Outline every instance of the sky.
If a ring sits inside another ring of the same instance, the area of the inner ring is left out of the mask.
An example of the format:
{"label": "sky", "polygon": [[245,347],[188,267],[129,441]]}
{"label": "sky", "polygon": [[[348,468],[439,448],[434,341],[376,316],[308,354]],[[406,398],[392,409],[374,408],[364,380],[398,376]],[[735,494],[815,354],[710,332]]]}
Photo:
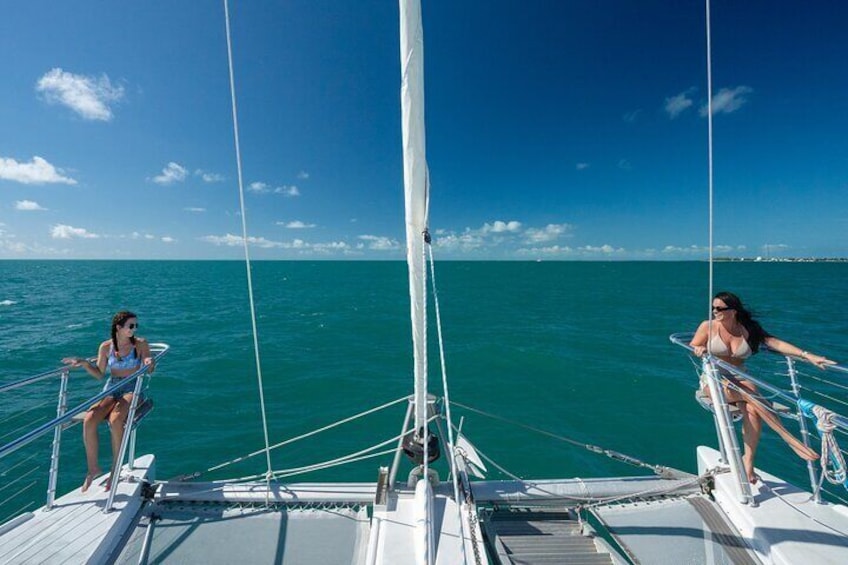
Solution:
{"label": "sky", "polygon": [[[615,0],[424,0],[426,139],[431,185],[430,225],[435,259],[524,260],[699,260],[708,257],[708,140],[705,18],[703,1]],[[143,2],[29,0],[4,5],[0,40],[0,259],[238,259],[243,252],[223,5],[220,0],[151,0]],[[401,259],[405,256],[399,86],[398,5],[393,0],[254,0],[230,3],[236,91],[250,253],[253,259]],[[788,0],[737,2],[718,0],[712,4],[715,255],[725,257],[847,257],[848,248],[848,41],[843,37],[848,5],[834,0],[806,4]]]}

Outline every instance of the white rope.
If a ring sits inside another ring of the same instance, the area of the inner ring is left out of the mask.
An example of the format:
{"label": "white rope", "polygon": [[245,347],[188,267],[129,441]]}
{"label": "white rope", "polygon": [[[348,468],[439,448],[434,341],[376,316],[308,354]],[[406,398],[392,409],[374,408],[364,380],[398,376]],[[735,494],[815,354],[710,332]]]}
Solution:
{"label": "white rope", "polygon": [[821,489],[822,479],[826,479],[830,483],[836,485],[843,485],[846,480],[846,467],[845,460],[833,433],[837,426],[833,419],[838,415],[823,407],[816,405],[812,409],[817,419],[816,425],[821,434],[822,444],[820,462],[822,473],[819,483]]}
{"label": "white rope", "polygon": [[[268,449],[272,450],[321,433],[357,419],[368,415],[409,399],[405,396],[400,398],[341,420],[317,429],[286,440],[280,442],[269,447]],[[245,460],[251,458],[264,452],[264,448],[251,453],[214,466],[206,470],[206,472],[211,472],[222,468]]]}
{"label": "white rope", "polygon": [[239,136],[238,119],[232,51],[232,46],[228,0],[223,0],[225,16],[228,63],[232,111],[234,141],[236,157],[240,210],[242,225],[242,236],[246,270],[250,313],[258,384],[261,414],[265,446],[267,465],[266,483],[270,493],[270,483],[272,468],[269,446],[269,440],[259,346],[249,251],[246,210],[244,199],[244,190]]}
{"label": "white rope", "polygon": [[[444,399],[445,413],[447,421],[449,460],[455,500],[457,505],[457,512],[460,525],[462,540],[466,537],[465,525],[462,519],[461,502],[459,487],[459,478],[456,471],[455,450],[452,422],[450,401],[445,358],[443,337],[438,296],[436,284],[432,247],[428,242],[427,247],[429,255],[431,276],[431,282],[433,294],[441,373]],[[463,562],[467,562],[464,543],[461,544],[463,558]]]}

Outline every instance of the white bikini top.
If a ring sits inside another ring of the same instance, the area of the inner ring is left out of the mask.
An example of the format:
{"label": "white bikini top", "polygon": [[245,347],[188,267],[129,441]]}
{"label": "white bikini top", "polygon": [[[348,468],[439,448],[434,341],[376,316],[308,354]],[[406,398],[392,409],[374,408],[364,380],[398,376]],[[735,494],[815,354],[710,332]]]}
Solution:
{"label": "white bikini top", "polygon": [[752,351],[747,341],[743,338],[742,342],[738,347],[736,351],[730,351],[728,346],[720,337],[717,333],[711,337],[709,344],[709,350],[715,355],[740,359],[746,359],[752,355]]}

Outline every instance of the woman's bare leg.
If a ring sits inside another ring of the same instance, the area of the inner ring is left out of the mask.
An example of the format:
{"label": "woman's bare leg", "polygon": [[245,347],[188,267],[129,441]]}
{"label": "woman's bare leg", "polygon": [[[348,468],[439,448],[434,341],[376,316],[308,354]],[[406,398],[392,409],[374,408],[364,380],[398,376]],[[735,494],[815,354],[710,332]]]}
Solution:
{"label": "woman's bare leg", "polygon": [[[126,394],[116,402],[113,410],[109,413],[109,417],[111,434],[112,458],[112,464],[111,469],[114,469],[118,458],[124,433],[124,430],[133,394]],[[111,472],[110,477],[107,479],[106,490],[111,489]]]}
{"label": "woman's bare leg", "polygon": [[87,468],[87,474],[81,489],[82,492],[86,492],[90,486],[94,478],[101,473],[98,461],[99,442],[98,433],[98,425],[107,417],[114,406],[114,400],[110,397],[103,399],[86,413],[83,423],[83,437],[86,454]]}
{"label": "woman's bare leg", "polygon": [[752,409],[750,403],[739,401],[738,405],[743,414],[743,442],[744,446],[743,463],[749,483],[755,484],[757,481],[754,465],[754,461],[762,430],[762,421],[757,412]]}
{"label": "woman's bare leg", "polygon": [[[754,451],[759,440],[759,435],[761,428],[761,420],[768,424],[793,450],[800,458],[811,461],[818,460],[819,456],[817,452],[805,445],[785,428],[777,415],[754,398],[757,393],[756,387],[748,382],[742,381],[737,383],[742,390],[732,390],[728,396],[729,401],[740,401],[745,404],[745,411],[748,415],[749,425],[751,432],[750,439],[753,443]],[[753,471],[753,451],[750,457],[751,470]],[[749,440],[745,438],[746,448]],[[743,436],[745,428],[743,425]]]}

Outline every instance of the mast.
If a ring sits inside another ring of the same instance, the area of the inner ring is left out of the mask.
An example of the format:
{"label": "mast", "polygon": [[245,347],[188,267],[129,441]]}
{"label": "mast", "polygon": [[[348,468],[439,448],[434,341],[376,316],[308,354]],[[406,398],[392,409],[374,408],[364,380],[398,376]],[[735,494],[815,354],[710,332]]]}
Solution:
{"label": "mast", "polygon": [[411,304],[411,314],[414,362],[414,418],[416,430],[426,429],[427,411],[427,338],[426,285],[427,281],[424,240],[428,225],[428,206],[429,202],[427,169],[425,149],[423,51],[423,33],[420,0],[400,0],[401,107],[402,111],[402,134],[404,166],[405,211],[408,273]]}

